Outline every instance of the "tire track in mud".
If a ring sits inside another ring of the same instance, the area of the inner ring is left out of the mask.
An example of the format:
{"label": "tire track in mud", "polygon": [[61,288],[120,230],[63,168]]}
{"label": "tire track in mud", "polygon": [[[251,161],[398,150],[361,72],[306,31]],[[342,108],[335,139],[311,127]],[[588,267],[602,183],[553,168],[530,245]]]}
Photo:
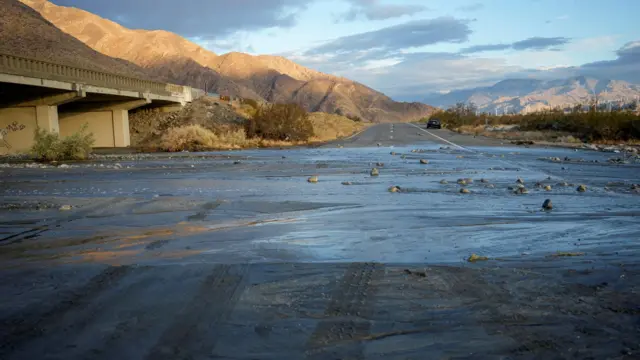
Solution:
{"label": "tire track in mud", "polygon": [[61,300],[44,312],[40,311],[41,304],[27,309],[9,318],[2,321],[2,331],[0,331],[0,337],[3,341],[0,345],[0,358],[5,354],[10,353],[22,347],[25,343],[47,335],[51,328],[62,321],[66,315],[72,311],[77,311],[87,308],[102,292],[115,285],[132,272],[134,268],[127,266],[109,267],[89,280],[87,284],[75,289],[70,290],[70,294],[64,294]]}
{"label": "tire track in mud", "polygon": [[[370,316],[373,310],[372,301],[377,289],[371,284],[376,280],[382,278],[384,274],[384,266],[376,263],[353,263],[347,269],[334,291],[323,316],[331,320],[320,321],[317,325],[307,344],[308,349],[306,353],[307,358],[314,357],[323,358],[329,355],[337,355],[329,352],[327,348],[343,343],[356,341],[369,335],[371,324],[366,318]],[[358,358],[363,358],[361,343],[355,343],[355,348],[346,349],[351,357]]]}
{"label": "tire track in mud", "polygon": [[204,357],[211,357],[216,344],[216,336],[212,336],[218,329],[219,324],[227,319],[234,307],[242,291],[242,286],[248,266],[217,265],[212,272],[199,287],[196,294],[175,316],[174,320],[165,331],[146,356],[148,360],[197,358]]}

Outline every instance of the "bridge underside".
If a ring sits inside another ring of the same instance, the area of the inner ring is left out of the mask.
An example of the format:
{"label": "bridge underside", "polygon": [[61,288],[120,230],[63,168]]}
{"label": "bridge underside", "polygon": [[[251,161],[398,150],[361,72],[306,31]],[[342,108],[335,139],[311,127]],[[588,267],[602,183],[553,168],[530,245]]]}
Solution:
{"label": "bridge underside", "polygon": [[130,145],[128,111],[143,106],[148,107],[181,106],[180,102],[166,97],[160,98],[137,92],[70,84],[57,88],[2,82],[0,80],[0,130],[4,130],[0,138],[0,154],[20,153],[27,151],[33,144],[34,132],[38,128],[59,134],[63,137],[74,134],[86,125],[88,132],[92,133],[95,139],[94,147],[126,147]]}

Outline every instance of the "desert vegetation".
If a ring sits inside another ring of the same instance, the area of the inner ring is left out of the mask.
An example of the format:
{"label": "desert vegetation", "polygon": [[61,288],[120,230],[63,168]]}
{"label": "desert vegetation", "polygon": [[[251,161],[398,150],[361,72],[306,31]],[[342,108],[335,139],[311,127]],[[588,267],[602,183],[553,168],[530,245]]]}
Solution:
{"label": "desert vegetation", "polygon": [[87,158],[91,152],[94,141],[93,134],[87,132],[87,127],[85,124],[79,132],[67,137],[61,138],[58,133],[49,132],[43,129],[37,128],[34,133],[34,144],[30,151],[31,155],[38,161],[46,161],[83,160]]}
{"label": "desert vegetation", "polygon": [[[555,140],[572,142],[640,141],[640,115],[633,109],[607,111],[593,104],[586,107],[579,104],[569,111],[561,109],[554,109],[524,114],[501,115],[497,116],[484,113],[478,114],[474,106],[460,103],[445,110],[440,111],[430,116],[440,120],[448,128],[462,132],[489,135],[508,138],[509,136],[526,135],[534,140],[546,140],[551,136]],[[513,132],[484,131],[489,127],[498,127],[506,125],[515,125]],[[420,121],[427,121],[426,117]]]}
{"label": "desert vegetation", "polygon": [[[169,117],[152,126],[141,127],[140,120],[156,123],[146,115],[133,123],[135,128],[144,133],[156,133],[161,135],[156,136],[152,134],[139,144],[146,151],[197,151],[221,149],[235,149],[265,147],[279,147],[303,145],[329,141],[354,134],[364,128],[365,123],[342,116],[323,113],[308,113],[296,104],[271,104],[261,105],[257,103],[247,102],[233,109],[247,118],[243,121],[220,121],[218,109],[226,109],[209,103],[205,108],[203,99],[190,108],[183,110],[184,114],[177,114]],[[209,119],[208,114],[214,116]],[[249,115],[249,109],[253,110]]]}

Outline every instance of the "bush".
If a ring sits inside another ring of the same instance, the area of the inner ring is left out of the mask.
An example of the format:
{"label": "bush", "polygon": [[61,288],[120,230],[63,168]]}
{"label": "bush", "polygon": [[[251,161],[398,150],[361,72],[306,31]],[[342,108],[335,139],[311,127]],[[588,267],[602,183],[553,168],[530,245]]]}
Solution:
{"label": "bush", "polygon": [[296,104],[267,104],[260,107],[250,119],[246,122],[245,129],[247,137],[254,138],[256,137],[269,140],[290,141],[306,141],[314,135],[313,125],[309,118],[308,114],[303,108]]}
{"label": "bush", "polygon": [[431,117],[439,119],[450,128],[458,128],[464,126],[503,125],[518,125],[521,131],[555,131],[573,134],[575,138],[589,141],[612,140],[623,140],[640,139],[640,115],[630,111],[621,110],[611,111],[600,111],[595,106],[591,106],[585,111],[583,106],[579,105],[569,112],[559,109],[547,110],[525,114],[505,115],[496,116],[485,114],[476,115],[474,107],[459,104],[446,110],[435,113]]}
{"label": "bush", "polygon": [[247,105],[253,108],[254,109],[258,109],[259,107],[259,105],[257,101],[253,99],[252,99],[247,98],[242,100],[242,103]]}
{"label": "bush", "polygon": [[85,124],[80,131],[70,136],[61,139],[58,133],[51,133],[43,129],[37,128],[34,134],[34,144],[30,151],[36,160],[43,161],[83,160],[87,158],[91,152],[94,141],[93,134],[87,132],[87,125]]}
{"label": "bush", "polygon": [[162,150],[175,152],[184,150],[193,151],[199,151],[215,149],[241,148],[250,145],[246,138],[242,129],[231,130],[218,134],[199,125],[190,125],[169,129],[162,137],[160,144]]}
{"label": "bush", "polygon": [[346,117],[351,120],[355,122],[362,122],[362,118],[356,115],[347,115]]}

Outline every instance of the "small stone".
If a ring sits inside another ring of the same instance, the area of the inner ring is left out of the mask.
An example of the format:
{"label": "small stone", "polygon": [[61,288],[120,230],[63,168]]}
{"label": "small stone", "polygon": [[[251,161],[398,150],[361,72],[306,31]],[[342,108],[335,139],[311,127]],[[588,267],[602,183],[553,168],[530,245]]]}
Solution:
{"label": "small stone", "polygon": [[566,182],[562,182],[557,184],[559,186],[561,186],[566,187],[570,185]]}
{"label": "small stone", "polygon": [[404,155],[401,155],[401,159],[406,159],[406,155],[402,154]]}
{"label": "small stone", "polygon": [[424,159],[420,159],[420,164],[428,164],[429,162],[429,161]]}
{"label": "small stone", "polygon": [[640,188],[640,184],[632,184],[631,189],[632,190],[639,190]]}
{"label": "small stone", "polygon": [[376,165],[378,167],[384,167],[384,163],[381,162],[377,162]]}
{"label": "small stone", "polygon": [[310,177],[309,177],[307,181],[310,183],[317,183],[318,181],[318,176],[312,176]]}
{"label": "small stone", "polygon": [[380,147],[383,145],[381,143],[377,143],[377,146]]}
{"label": "small stone", "polygon": [[461,156],[456,156],[457,159],[462,159],[465,157]]}
{"label": "small stone", "polygon": [[576,190],[579,192],[585,192],[587,191],[587,187],[584,185],[579,185]]}
{"label": "small stone", "polygon": [[523,187],[520,187],[516,189],[514,193],[518,195],[523,194],[528,194],[528,190],[527,189]]}
{"label": "small stone", "polygon": [[524,184],[524,180],[520,178],[519,177],[516,181],[516,183],[520,184]]}
{"label": "small stone", "polygon": [[234,161],[233,163],[234,165],[238,165],[242,163],[239,161]]}
{"label": "small stone", "polygon": [[390,192],[395,193],[400,191],[400,188],[397,186],[392,186],[387,190]]}
{"label": "small stone", "polygon": [[552,191],[552,187],[549,185],[548,185],[544,187],[544,190],[547,191]]}
{"label": "small stone", "polygon": [[67,164],[62,164],[57,167],[59,168],[66,169],[71,167]]}
{"label": "small stone", "polygon": [[522,184],[517,184],[516,187],[516,189],[524,188],[526,187]]}
{"label": "small stone", "polygon": [[487,179],[483,178],[479,180],[481,181],[479,182],[484,183],[489,183],[489,181]]}
{"label": "small stone", "polygon": [[346,181],[341,183],[343,184],[342,185],[348,186],[353,184],[351,183],[353,182]]}
{"label": "small stone", "polygon": [[490,184],[486,186],[488,187],[486,188],[494,188],[496,187],[492,184]]}
{"label": "small stone", "polygon": [[392,151],[391,153],[390,151],[390,155],[394,156],[398,154],[397,153]]}
{"label": "small stone", "polygon": [[460,178],[460,179],[457,180],[457,183],[461,185],[466,185],[467,183],[465,179]]}
{"label": "small stone", "polygon": [[461,194],[469,194],[470,192],[471,191],[465,188],[461,188],[460,191]]}
{"label": "small stone", "polygon": [[68,211],[72,210],[72,206],[70,205],[63,205],[58,209],[61,211]]}
{"label": "small stone", "polygon": [[370,175],[373,176],[378,176],[379,174],[379,170],[377,168],[373,168],[370,172]]}
{"label": "small stone", "polygon": [[544,187],[543,186],[543,184],[539,182],[536,182],[535,185],[535,187],[540,188]]}
{"label": "small stone", "polygon": [[485,261],[489,260],[488,257],[484,256],[480,256],[474,253],[467,259],[467,261],[473,263],[479,261]]}
{"label": "small stone", "polygon": [[469,184],[473,183],[473,179],[471,178],[464,178],[465,182],[468,184]]}
{"label": "small stone", "polygon": [[443,180],[440,181],[440,184],[448,184],[448,181],[443,179]]}
{"label": "small stone", "polygon": [[551,210],[553,207],[552,201],[549,199],[547,199],[543,202],[542,207],[545,210]]}
{"label": "small stone", "polygon": [[114,164],[114,168],[117,169],[121,169],[122,167],[123,166],[119,163],[115,163],[117,164]]}

